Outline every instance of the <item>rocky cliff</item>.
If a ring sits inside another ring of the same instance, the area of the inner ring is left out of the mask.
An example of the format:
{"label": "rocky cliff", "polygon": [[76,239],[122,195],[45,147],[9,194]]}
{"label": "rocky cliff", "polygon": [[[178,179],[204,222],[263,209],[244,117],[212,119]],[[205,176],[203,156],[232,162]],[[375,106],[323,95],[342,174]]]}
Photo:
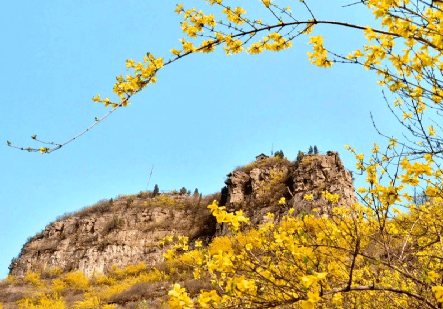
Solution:
{"label": "rocky cliff", "polygon": [[[328,151],[326,155],[304,155],[294,162],[276,157],[258,160],[227,175],[226,186],[226,201],[227,209],[232,210],[243,209],[250,218],[252,223],[260,223],[267,212],[282,214],[290,208],[294,207],[296,215],[305,212],[309,212],[316,207],[319,214],[328,214],[331,208],[330,204],[321,193],[326,192],[341,195],[337,205],[350,205],[357,202],[354,191],[352,176],[344,167],[337,152]],[[284,205],[277,203],[281,197],[285,197],[286,202]],[[312,200],[303,199],[305,195],[312,195]]]}
{"label": "rocky cliff", "polygon": [[[104,201],[73,214],[64,217],[50,224],[40,233],[32,238],[24,245],[19,257],[10,266],[10,274],[21,277],[29,270],[50,268],[56,266],[66,271],[79,270],[89,275],[99,271],[105,273],[114,265],[123,266],[143,262],[147,265],[153,265],[163,260],[162,255],[166,249],[158,244],[165,237],[171,235],[181,235],[189,237],[191,246],[198,239],[207,244],[214,235],[225,234],[225,230],[209,213],[206,206],[215,198],[230,211],[241,209],[250,217],[253,224],[261,223],[266,213],[273,212],[278,216],[282,215],[292,206],[296,213],[308,212],[317,207],[320,214],[327,214],[331,206],[322,196],[322,192],[338,193],[340,197],[339,204],[346,205],[356,202],[351,176],[344,167],[337,153],[329,152],[325,155],[306,155],[294,162],[279,158],[260,158],[256,161],[230,173],[226,181],[226,186],[221,193],[203,198],[177,194],[162,194],[155,196],[151,193],[145,192],[135,195],[121,197],[115,200]],[[313,198],[309,201],[303,198],[305,194],[312,194]],[[286,203],[278,203],[283,196]]]}
{"label": "rocky cliff", "polygon": [[106,273],[112,265],[124,266],[143,262],[149,265],[153,265],[163,260],[164,249],[157,244],[166,236],[180,235],[189,237],[191,243],[198,239],[207,242],[207,238],[215,234],[215,221],[206,208],[209,198],[203,200],[186,195],[174,194],[161,194],[154,197],[146,192],[135,196],[124,196],[114,200],[104,201],[75,213],[50,224],[40,233],[30,239],[23,247],[20,257],[10,265],[10,274],[21,277],[29,270],[36,270],[54,267],[58,267],[66,271],[79,270],[89,275],[98,272]]}

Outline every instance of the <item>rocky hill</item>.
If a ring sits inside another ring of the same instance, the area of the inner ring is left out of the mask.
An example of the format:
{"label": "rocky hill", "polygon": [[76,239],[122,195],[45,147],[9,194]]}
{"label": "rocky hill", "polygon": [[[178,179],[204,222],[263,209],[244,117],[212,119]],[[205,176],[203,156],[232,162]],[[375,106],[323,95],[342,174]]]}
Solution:
{"label": "rocky hill", "polygon": [[187,236],[192,242],[198,239],[205,240],[214,235],[216,222],[206,209],[207,204],[211,202],[213,198],[217,199],[218,195],[213,196],[202,199],[179,194],[162,194],[155,196],[149,193],[142,193],[132,196],[123,196],[115,200],[106,200],[73,214],[66,215],[61,219],[46,226],[44,231],[31,238],[23,247],[19,257],[10,266],[10,273],[15,276],[24,276],[28,270],[36,270],[54,267],[58,267],[66,271],[79,270],[90,276],[95,272],[107,273],[112,265],[125,266],[142,262],[153,265],[163,260],[162,255],[165,251],[157,245],[165,236]]}
{"label": "rocky hill", "polygon": [[[297,161],[293,162],[276,157],[259,160],[238,169],[229,174],[226,183],[226,205],[228,210],[243,209],[254,224],[260,223],[264,215],[268,212],[283,214],[288,208],[293,207],[296,215],[305,212],[309,212],[314,208],[319,208],[319,214],[328,214],[328,204],[322,194],[325,190],[333,194],[340,194],[338,205],[349,205],[357,202],[354,191],[352,176],[344,167],[337,152],[328,151],[326,155],[304,155]],[[282,196],[287,200],[285,206],[279,205],[278,201]],[[312,200],[303,199],[306,194],[312,194]]]}
{"label": "rocky hill", "polygon": [[[215,218],[209,213],[207,206],[215,199],[229,211],[243,210],[254,226],[261,223],[268,212],[274,213],[278,217],[286,214],[289,208],[293,207],[297,215],[317,208],[318,215],[328,215],[331,205],[323,196],[324,191],[340,194],[339,205],[349,205],[356,202],[351,174],[345,169],[337,153],[329,152],[325,155],[305,155],[296,161],[275,157],[258,156],[257,160],[228,174],[225,182],[226,186],[219,193],[204,197],[175,193],[155,194],[148,192],[103,201],[72,214],[65,215],[56,221],[47,225],[43,231],[33,237],[24,245],[20,254],[10,265],[10,278],[26,281],[30,271],[48,273],[48,270],[56,269],[64,273],[78,270],[90,278],[98,274],[115,273],[116,265],[122,269],[138,264],[145,270],[151,267],[159,267],[163,261],[163,255],[169,247],[161,242],[168,236],[183,236],[189,238],[189,247],[193,247],[196,241],[201,241],[204,246],[209,244],[214,236],[224,235],[227,231],[226,227],[216,222]],[[11,296],[16,289],[9,285],[4,289],[0,284],[0,303],[9,303],[2,298],[2,294]],[[22,296],[32,294],[32,290],[28,287],[24,295],[22,289],[18,296],[10,298],[10,308],[14,308],[14,302]],[[167,283],[150,288],[162,290],[157,295],[167,295]],[[142,293],[134,300],[148,297]],[[126,296],[121,296],[123,305],[129,302],[124,300]],[[199,285],[191,280],[190,287]],[[304,195],[310,195],[312,199],[305,199]],[[280,202],[283,196],[285,203]]]}
{"label": "rocky hill", "polygon": [[[107,272],[112,265],[124,266],[141,262],[151,266],[161,261],[164,250],[157,245],[165,236],[178,235],[189,237],[191,244],[197,240],[209,241],[215,235],[224,234],[223,227],[218,226],[206,207],[215,198],[230,211],[242,209],[255,225],[260,223],[266,213],[271,212],[281,216],[289,207],[294,207],[297,213],[308,212],[315,207],[321,207],[320,213],[328,213],[326,200],[322,196],[322,192],[338,193],[341,197],[338,204],[344,205],[356,202],[351,175],[344,167],[337,153],[329,152],[325,155],[306,155],[294,162],[276,157],[259,159],[227,175],[226,186],[220,194],[202,198],[177,193],[154,196],[150,193],[146,192],[130,196],[123,196],[115,200],[106,200],[73,214],[67,215],[57,221],[50,224],[40,233],[33,237],[25,244],[19,257],[10,266],[10,274],[22,277],[27,271],[56,266],[66,271],[79,270],[89,275],[95,272]],[[279,206],[278,200],[283,196],[288,203]],[[312,194],[313,198],[308,201],[303,198],[305,194]]]}

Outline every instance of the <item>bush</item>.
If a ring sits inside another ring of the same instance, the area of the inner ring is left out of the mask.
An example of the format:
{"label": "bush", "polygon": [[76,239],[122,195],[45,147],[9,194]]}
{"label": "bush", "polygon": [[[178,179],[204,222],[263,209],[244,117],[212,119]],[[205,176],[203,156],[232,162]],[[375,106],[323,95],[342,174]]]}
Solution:
{"label": "bush", "polygon": [[138,275],[142,272],[147,270],[147,266],[143,263],[139,263],[138,265],[128,265],[124,270],[125,275],[128,276],[134,276]]}
{"label": "bush", "polygon": [[89,281],[85,274],[83,272],[79,271],[75,271],[68,273],[63,279],[64,282],[67,283],[70,288],[77,290],[85,290],[89,285]]}
{"label": "bush", "polygon": [[41,280],[40,281],[41,275],[41,273],[39,272],[27,271],[27,272],[24,278],[23,277],[23,282],[25,282],[34,285],[32,286],[41,287],[43,284]]}
{"label": "bush", "polygon": [[17,302],[18,308],[23,309],[49,309],[47,308],[54,309],[65,309],[65,303],[62,297],[56,293],[52,294],[39,293],[39,294],[33,296],[29,298],[22,299]]}
{"label": "bush", "polygon": [[123,225],[123,220],[119,219],[118,217],[114,217],[113,219],[108,222],[105,226],[103,230],[102,235],[106,235],[117,229]]}
{"label": "bush", "polygon": [[168,290],[171,288],[171,284],[169,282],[153,283],[147,283],[143,282],[141,283],[137,283],[132,286],[128,289],[121,292],[110,297],[108,303],[112,303],[123,304],[130,302],[159,298],[168,294]]}
{"label": "bush", "polygon": [[83,218],[91,215],[96,213],[101,214],[112,211],[110,201],[106,199],[107,200],[102,200],[95,204],[91,206],[82,208],[80,211],[73,213],[73,216],[80,217],[78,218]]}
{"label": "bush", "polygon": [[55,278],[63,273],[63,271],[61,268],[57,267],[46,267],[43,271],[41,275],[41,279],[51,279]]}

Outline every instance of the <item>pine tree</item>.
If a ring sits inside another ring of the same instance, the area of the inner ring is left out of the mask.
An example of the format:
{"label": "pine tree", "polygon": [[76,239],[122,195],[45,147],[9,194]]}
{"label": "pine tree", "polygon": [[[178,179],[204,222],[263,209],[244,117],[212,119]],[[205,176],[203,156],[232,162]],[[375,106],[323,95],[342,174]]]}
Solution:
{"label": "pine tree", "polygon": [[284,158],[284,154],[282,150],[278,150],[280,151],[276,151],[274,157],[278,157],[282,159]]}
{"label": "pine tree", "polygon": [[310,145],[309,149],[308,154],[312,155],[314,152],[312,145],[311,147]]}
{"label": "pine tree", "polygon": [[187,193],[187,189],[184,187],[183,186],[180,190],[180,194],[184,195],[185,194]]}
{"label": "pine tree", "polygon": [[199,193],[197,188],[194,190],[193,197],[198,198],[199,197]]}
{"label": "pine tree", "polygon": [[153,195],[155,196],[159,194],[159,188],[157,184],[156,183],[153,191]]}
{"label": "pine tree", "polygon": [[318,154],[319,153],[318,150],[317,146],[315,144],[313,150],[314,154]]}
{"label": "pine tree", "polygon": [[298,162],[301,161],[301,160],[304,155],[304,153],[303,152],[299,150],[298,154],[297,155],[296,161]]}

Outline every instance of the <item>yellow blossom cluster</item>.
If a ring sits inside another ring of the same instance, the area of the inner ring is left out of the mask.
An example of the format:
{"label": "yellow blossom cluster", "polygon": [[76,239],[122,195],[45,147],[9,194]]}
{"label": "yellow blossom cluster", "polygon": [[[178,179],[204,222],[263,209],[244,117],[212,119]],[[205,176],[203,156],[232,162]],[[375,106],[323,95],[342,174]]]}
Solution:
{"label": "yellow blossom cluster", "polygon": [[327,68],[332,66],[332,62],[328,59],[327,54],[328,56],[328,51],[324,48],[323,43],[323,37],[319,36],[311,36],[310,39],[309,44],[312,44],[314,52],[313,53],[309,52],[308,53],[309,58],[307,59],[311,60],[311,63],[317,65],[317,66]]}
{"label": "yellow blossom cluster", "polygon": [[333,194],[327,191],[322,191],[322,196],[328,201],[329,201],[334,204],[338,203],[340,196],[337,194]]}
{"label": "yellow blossom cluster", "polygon": [[246,14],[246,12],[243,8],[239,7],[232,9],[228,7],[227,7],[223,9],[222,13],[226,14],[226,18],[230,21],[238,25],[239,25],[243,24],[246,20],[241,16],[244,14]]}
{"label": "yellow blossom cluster", "polygon": [[220,207],[219,208],[218,203],[215,199],[212,204],[208,206],[208,210],[209,208],[211,212],[216,218],[218,223],[228,223],[229,227],[236,232],[239,228],[241,223],[249,223],[249,218],[247,218],[243,215],[243,211],[241,210],[237,211],[234,213],[230,213],[225,210],[227,208],[224,206]]}
{"label": "yellow blossom cluster", "polygon": [[185,291],[185,289],[180,287],[180,284],[175,284],[173,290],[169,291],[170,298],[168,302],[169,305],[171,309],[182,309],[193,308],[193,302]]}
{"label": "yellow blossom cluster", "polygon": [[212,14],[205,15],[201,10],[198,13],[195,8],[184,11],[183,6],[177,5],[176,13],[181,7],[180,15],[182,12],[184,20],[181,24],[182,30],[188,37],[195,38],[203,32],[205,27],[215,27],[217,24],[214,15]]}

